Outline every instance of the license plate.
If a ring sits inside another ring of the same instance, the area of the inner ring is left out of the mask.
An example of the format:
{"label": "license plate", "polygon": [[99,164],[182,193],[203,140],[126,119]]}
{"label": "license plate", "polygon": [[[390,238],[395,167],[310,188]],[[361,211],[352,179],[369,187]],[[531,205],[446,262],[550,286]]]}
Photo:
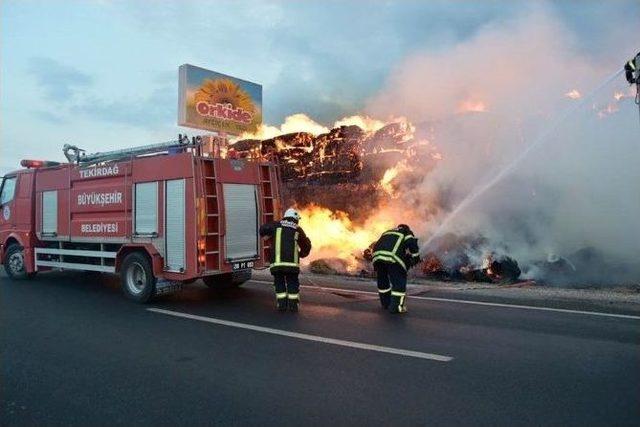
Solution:
{"label": "license plate", "polygon": [[254,261],[246,261],[242,262],[236,262],[232,263],[232,270],[238,270],[249,269],[254,267]]}

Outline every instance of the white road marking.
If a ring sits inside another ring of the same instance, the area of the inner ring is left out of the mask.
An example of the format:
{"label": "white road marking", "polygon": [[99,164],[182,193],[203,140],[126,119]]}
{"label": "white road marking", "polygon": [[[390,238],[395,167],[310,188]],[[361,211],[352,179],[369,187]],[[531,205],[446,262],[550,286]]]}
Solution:
{"label": "white road marking", "polygon": [[[573,314],[578,314],[617,318],[640,320],[640,316],[600,312],[565,309],[546,307],[511,304],[465,300],[446,298],[433,297],[415,296],[407,295],[407,299],[413,299],[455,303],[477,305],[532,310],[558,312]],[[301,285],[302,288],[319,289],[329,291],[343,292],[350,293],[372,295],[377,295],[376,292],[365,291],[341,288],[324,287],[318,286]],[[259,283],[272,284],[272,282],[259,280],[250,280],[253,282]]]}
{"label": "white road marking", "polygon": [[431,297],[409,296],[409,298],[437,301],[458,303],[465,304],[481,305],[490,306],[510,308],[534,310],[578,314],[608,317],[630,319],[640,320],[640,316],[619,314],[600,312],[565,309],[545,307],[520,305],[512,304],[495,303],[454,299]]}
{"label": "white road marking", "polygon": [[350,341],[331,338],[283,330],[219,319],[157,308],[147,308],[146,310],[157,313],[215,324],[232,327],[250,330],[264,333],[311,341],[359,349],[392,354],[402,356],[445,362],[453,361],[453,357],[429,353],[394,348]]}

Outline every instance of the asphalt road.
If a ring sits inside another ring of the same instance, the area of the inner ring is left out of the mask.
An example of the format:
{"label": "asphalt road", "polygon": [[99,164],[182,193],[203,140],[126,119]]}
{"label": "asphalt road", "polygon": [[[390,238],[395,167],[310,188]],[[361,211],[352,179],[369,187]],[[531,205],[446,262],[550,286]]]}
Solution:
{"label": "asphalt road", "polygon": [[[252,282],[239,289],[219,294],[195,283],[183,292],[144,306],[124,300],[116,281],[109,276],[49,272],[29,282],[12,282],[0,275],[1,375],[1,425],[336,425],[640,425],[640,319],[411,298],[408,315],[392,316],[378,308],[372,286],[336,294],[310,287],[303,288],[301,313],[276,313],[271,288],[265,283]],[[334,286],[345,287],[337,277]]]}

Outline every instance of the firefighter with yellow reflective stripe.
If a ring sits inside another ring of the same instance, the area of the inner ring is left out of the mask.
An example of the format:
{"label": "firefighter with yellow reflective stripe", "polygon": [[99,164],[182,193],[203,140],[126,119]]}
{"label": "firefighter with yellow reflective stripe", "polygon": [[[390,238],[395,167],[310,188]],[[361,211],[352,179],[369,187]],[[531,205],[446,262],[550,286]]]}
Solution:
{"label": "firefighter with yellow reflective stripe", "polygon": [[304,231],[298,224],[301,215],[292,207],[286,210],[282,220],[268,223],[261,226],[259,234],[263,237],[268,237],[272,239],[270,272],[274,277],[274,285],[276,296],[276,303],[278,311],[298,311],[299,297],[299,258],[304,258],[310,253],[311,243]]}
{"label": "firefighter with yellow reflective stripe", "polygon": [[639,81],[640,77],[640,51],[636,56],[627,62],[624,67],[626,80],[627,80],[629,84],[636,84],[640,83]]}
{"label": "firefighter with yellow reflective stripe", "polygon": [[383,233],[373,247],[373,264],[376,272],[379,295],[382,307],[393,313],[403,313],[407,311],[405,301],[406,296],[407,270],[420,263],[419,250],[417,240],[410,228],[403,223],[394,228]]}

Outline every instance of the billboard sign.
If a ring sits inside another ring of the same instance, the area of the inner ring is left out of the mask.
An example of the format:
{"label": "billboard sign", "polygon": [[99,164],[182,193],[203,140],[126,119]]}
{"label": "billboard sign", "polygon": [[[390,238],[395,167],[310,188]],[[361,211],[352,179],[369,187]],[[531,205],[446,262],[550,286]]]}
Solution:
{"label": "billboard sign", "polygon": [[187,64],[179,66],[179,125],[212,131],[223,132],[236,135],[246,132],[255,132],[262,121],[262,86],[254,83]]}

